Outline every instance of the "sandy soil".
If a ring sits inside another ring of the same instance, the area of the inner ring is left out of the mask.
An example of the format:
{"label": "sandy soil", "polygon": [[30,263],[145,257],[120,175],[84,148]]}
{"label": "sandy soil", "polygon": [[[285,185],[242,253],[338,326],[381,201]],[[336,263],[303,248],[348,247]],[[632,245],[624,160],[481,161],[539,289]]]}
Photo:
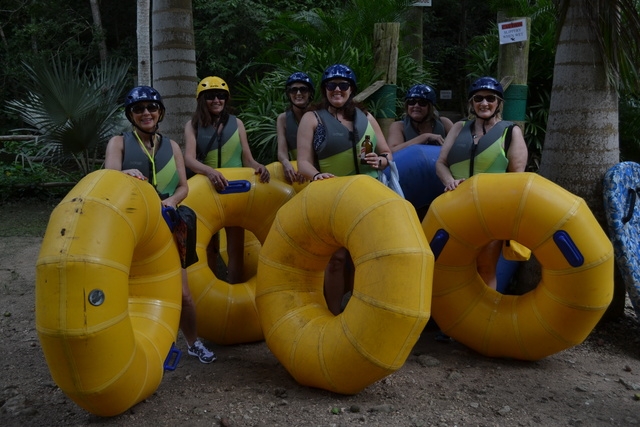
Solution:
{"label": "sandy soil", "polygon": [[[53,382],[43,355],[35,328],[34,295],[35,267],[41,237],[2,237],[0,241],[0,340],[0,426],[73,426],[90,425],[113,426],[279,426],[561,426],[627,426],[640,424],[640,347],[639,324],[628,302],[624,317],[599,325],[584,343],[535,363],[486,358],[456,342],[442,343],[435,340],[435,328],[428,325],[405,364],[400,370],[353,396],[344,396],[297,385],[263,342],[231,346],[213,346],[219,361],[205,366],[192,357],[183,357],[175,371],[165,373],[162,383],[152,396],[117,417],[102,418],[86,412],[69,399]],[[184,339],[178,345],[185,351]]]}

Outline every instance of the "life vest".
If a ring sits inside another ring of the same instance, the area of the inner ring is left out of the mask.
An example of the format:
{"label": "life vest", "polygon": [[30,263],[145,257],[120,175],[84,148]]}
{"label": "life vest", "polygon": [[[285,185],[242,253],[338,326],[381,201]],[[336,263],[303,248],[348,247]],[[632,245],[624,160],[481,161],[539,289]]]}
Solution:
{"label": "life vest", "polygon": [[[404,136],[406,142],[420,135],[411,124],[411,119],[408,115],[403,118],[404,128]],[[443,123],[439,120],[435,120],[433,127],[433,129],[431,133],[439,135],[445,138],[446,134],[445,129]],[[425,145],[440,145],[438,144],[433,144],[429,143]]]}
{"label": "life vest", "polygon": [[140,143],[133,132],[123,132],[123,138],[124,142],[123,151],[122,170],[131,169],[138,169],[156,189],[161,198],[165,198],[173,195],[179,183],[179,177],[173,153],[173,149],[169,138],[165,136],[161,136],[160,141],[155,148],[154,159],[156,175],[156,184],[153,183],[153,174],[151,161],[140,145]]}
{"label": "life vest", "polygon": [[473,121],[467,121],[464,125],[449,152],[447,157],[447,161],[454,179],[466,179],[478,173],[502,173],[506,172],[509,162],[503,145],[506,139],[507,133],[510,133],[513,123],[508,121],[499,121],[488,131],[486,135],[481,136],[475,144],[472,132]]}
{"label": "life vest", "polygon": [[[199,159],[204,154],[203,163],[213,168],[221,168],[242,167],[242,150],[236,116],[230,114],[228,121],[224,126],[220,134],[216,135],[210,146],[210,142],[217,129],[213,125],[205,127],[198,126],[196,144],[196,149]],[[220,152],[222,158],[218,158]]]}
{"label": "life vest", "polygon": [[370,136],[374,152],[377,145],[377,138],[374,130],[363,111],[356,109],[356,115],[353,125],[355,130],[351,132],[330,113],[326,110],[320,110],[316,111],[320,123],[325,127],[326,136],[314,150],[320,167],[319,171],[332,173],[337,176],[347,176],[359,173],[377,177],[377,171],[368,165],[361,165],[359,154],[366,135]]}

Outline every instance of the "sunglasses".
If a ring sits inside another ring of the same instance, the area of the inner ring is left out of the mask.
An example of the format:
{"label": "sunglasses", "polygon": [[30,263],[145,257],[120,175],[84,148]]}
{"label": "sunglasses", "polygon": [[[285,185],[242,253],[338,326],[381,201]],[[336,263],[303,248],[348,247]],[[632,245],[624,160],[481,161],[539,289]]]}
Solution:
{"label": "sunglasses", "polygon": [[489,103],[493,103],[494,102],[498,99],[497,96],[493,95],[485,95],[487,96],[479,95],[474,95],[472,98],[474,102],[479,103],[480,103],[484,100],[485,100]]}
{"label": "sunglasses", "polygon": [[406,101],[407,105],[412,106],[413,106],[417,103],[420,107],[424,107],[428,105],[429,103],[430,102],[425,99],[418,99],[412,98],[414,99],[409,99]]}
{"label": "sunglasses", "polygon": [[326,89],[330,91],[335,91],[337,87],[341,91],[346,91],[351,87],[349,82],[339,82],[341,83],[333,82],[327,82],[326,85]]}
{"label": "sunglasses", "polygon": [[131,109],[132,113],[136,114],[140,114],[144,113],[145,110],[151,113],[157,112],[160,108],[160,105],[157,103],[151,103],[147,104],[137,104],[131,107]]}
{"label": "sunglasses", "polygon": [[210,101],[212,101],[216,99],[223,101],[228,99],[228,93],[224,92],[205,92],[203,95],[205,100]]}
{"label": "sunglasses", "polygon": [[299,87],[291,87],[288,89],[288,93],[292,95],[296,94],[297,93],[305,94],[309,93],[309,88],[306,86],[301,86]]}

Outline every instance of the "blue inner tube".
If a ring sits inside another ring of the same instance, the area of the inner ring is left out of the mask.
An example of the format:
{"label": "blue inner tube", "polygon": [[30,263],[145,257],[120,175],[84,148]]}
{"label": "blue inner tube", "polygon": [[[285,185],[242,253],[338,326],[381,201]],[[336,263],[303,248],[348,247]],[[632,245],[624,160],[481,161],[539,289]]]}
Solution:
{"label": "blue inner tube", "polygon": [[[439,155],[441,147],[428,145],[413,145],[393,153],[393,159],[396,164],[399,174],[400,183],[406,199],[417,209],[420,209],[429,206],[433,200],[444,192],[444,187],[436,174],[435,165]],[[388,167],[385,172],[388,177],[390,172]]]}

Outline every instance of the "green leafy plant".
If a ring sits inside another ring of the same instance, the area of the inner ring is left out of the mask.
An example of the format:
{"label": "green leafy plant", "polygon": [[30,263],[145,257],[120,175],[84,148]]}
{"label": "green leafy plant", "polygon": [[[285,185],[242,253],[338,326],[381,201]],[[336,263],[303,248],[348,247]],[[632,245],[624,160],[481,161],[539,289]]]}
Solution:
{"label": "green leafy plant", "polygon": [[119,99],[124,92],[128,65],[117,61],[111,61],[90,70],[71,63],[54,59],[49,63],[33,66],[22,64],[29,79],[26,98],[19,100],[12,100],[7,103],[7,110],[18,115],[30,127],[19,130],[40,136],[37,140],[41,145],[37,155],[41,157],[61,160],[68,156],[73,159],[83,175],[94,170],[98,152],[102,153],[107,140],[114,134],[120,125],[122,115]]}

